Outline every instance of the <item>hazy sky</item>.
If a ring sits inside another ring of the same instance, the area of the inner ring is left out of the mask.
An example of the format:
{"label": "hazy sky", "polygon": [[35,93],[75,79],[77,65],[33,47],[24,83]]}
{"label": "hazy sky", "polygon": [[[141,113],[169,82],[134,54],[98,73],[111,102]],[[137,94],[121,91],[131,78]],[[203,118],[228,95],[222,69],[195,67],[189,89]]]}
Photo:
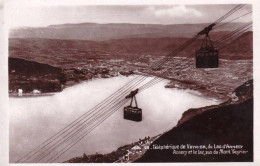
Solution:
{"label": "hazy sky", "polygon": [[[236,5],[162,5],[143,5],[139,6],[127,5],[121,6],[123,5],[91,6],[63,6],[57,5],[53,6],[33,5],[8,5],[7,16],[6,15],[7,24],[11,27],[24,26],[37,27],[46,26],[54,24],[75,23],[91,22],[100,23],[126,23],[171,24],[194,23],[204,23],[213,22],[226,13]],[[229,20],[235,17],[237,17],[252,10],[251,5],[247,5],[230,17]],[[251,20],[251,14],[239,20],[244,22]]]}

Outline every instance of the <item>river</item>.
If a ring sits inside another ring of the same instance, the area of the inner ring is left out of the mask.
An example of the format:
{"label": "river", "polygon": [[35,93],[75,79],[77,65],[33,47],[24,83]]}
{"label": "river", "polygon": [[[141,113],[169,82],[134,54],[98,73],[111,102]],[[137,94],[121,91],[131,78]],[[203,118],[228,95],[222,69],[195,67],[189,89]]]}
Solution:
{"label": "river", "polygon": [[[89,81],[67,88],[61,92],[51,96],[35,97],[10,97],[9,101],[10,105],[10,133],[9,137],[10,143],[10,162],[14,162],[31,150],[59,131],[68,124],[99,103],[127,82],[131,80],[135,76],[126,77],[120,76],[115,78],[99,79]],[[183,112],[190,108],[196,108],[220,103],[216,100],[203,97],[198,92],[190,90],[168,89],[164,88],[168,81],[163,81],[137,95],[138,106],[143,109],[143,122],[133,122],[128,120],[124,120],[122,109],[119,110],[106,120],[82,140],[56,161],[61,162],[77,156],[82,156],[83,154],[108,153],[123,145],[136,141],[147,136],[154,136],[164,132],[176,125]]]}

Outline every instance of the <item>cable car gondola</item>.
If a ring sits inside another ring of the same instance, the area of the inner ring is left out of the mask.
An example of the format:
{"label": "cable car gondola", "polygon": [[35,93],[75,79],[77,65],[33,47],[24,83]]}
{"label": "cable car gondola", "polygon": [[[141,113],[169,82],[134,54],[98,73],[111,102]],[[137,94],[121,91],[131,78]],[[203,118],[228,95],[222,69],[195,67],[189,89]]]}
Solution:
{"label": "cable car gondola", "polygon": [[[125,97],[126,99],[131,98],[131,101],[129,106],[124,107],[124,119],[133,121],[138,122],[142,121],[142,109],[138,108],[137,101],[135,96],[138,92],[138,89],[135,90],[130,92],[130,94]],[[135,107],[132,106],[133,100],[135,101]]]}
{"label": "cable car gondola", "polygon": [[218,54],[219,54],[218,50],[214,49],[213,45],[209,37],[209,33],[212,29],[215,24],[212,24],[210,25],[200,32],[199,31],[198,35],[206,35],[202,44],[201,48],[197,51],[196,52],[196,68],[218,68],[219,60]]}

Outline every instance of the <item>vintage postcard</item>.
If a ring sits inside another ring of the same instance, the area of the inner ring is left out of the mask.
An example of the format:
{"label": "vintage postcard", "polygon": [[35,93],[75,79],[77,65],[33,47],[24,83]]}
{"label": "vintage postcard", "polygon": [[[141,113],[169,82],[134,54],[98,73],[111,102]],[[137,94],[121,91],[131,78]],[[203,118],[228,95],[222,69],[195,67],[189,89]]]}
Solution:
{"label": "vintage postcard", "polygon": [[15,0],[4,3],[8,48],[8,116],[9,144],[8,148],[9,164],[56,163],[64,164],[73,163],[219,163],[247,162],[253,164],[257,160],[255,156],[254,127],[255,102],[254,97],[255,84],[254,75],[255,40],[254,15],[255,3],[248,1],[233,3],[176,3],[160,4],[156,3],[132,4],[89,4],[85,3],[79,4],[45,1],[24,1],[24,3]]}

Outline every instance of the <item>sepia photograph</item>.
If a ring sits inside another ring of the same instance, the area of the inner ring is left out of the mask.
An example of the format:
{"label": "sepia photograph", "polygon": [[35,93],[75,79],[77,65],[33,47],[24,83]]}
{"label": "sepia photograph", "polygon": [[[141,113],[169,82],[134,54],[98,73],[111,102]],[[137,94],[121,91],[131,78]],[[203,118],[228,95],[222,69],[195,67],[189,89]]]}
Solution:
{"label": "sepia photograph", "polygon": [[254,162],[254,76],[253,72],[254,52],[253,45],[254,37],[253,26],[254,4],[250,3],[206,4],[166,4],[120,5],[110,4],[86,5],[57,5],[30,3],[21,4],[15,0],[7,5],[6,23],[8,24],[8,102],[9,164],[36,163],[186,163]]}

